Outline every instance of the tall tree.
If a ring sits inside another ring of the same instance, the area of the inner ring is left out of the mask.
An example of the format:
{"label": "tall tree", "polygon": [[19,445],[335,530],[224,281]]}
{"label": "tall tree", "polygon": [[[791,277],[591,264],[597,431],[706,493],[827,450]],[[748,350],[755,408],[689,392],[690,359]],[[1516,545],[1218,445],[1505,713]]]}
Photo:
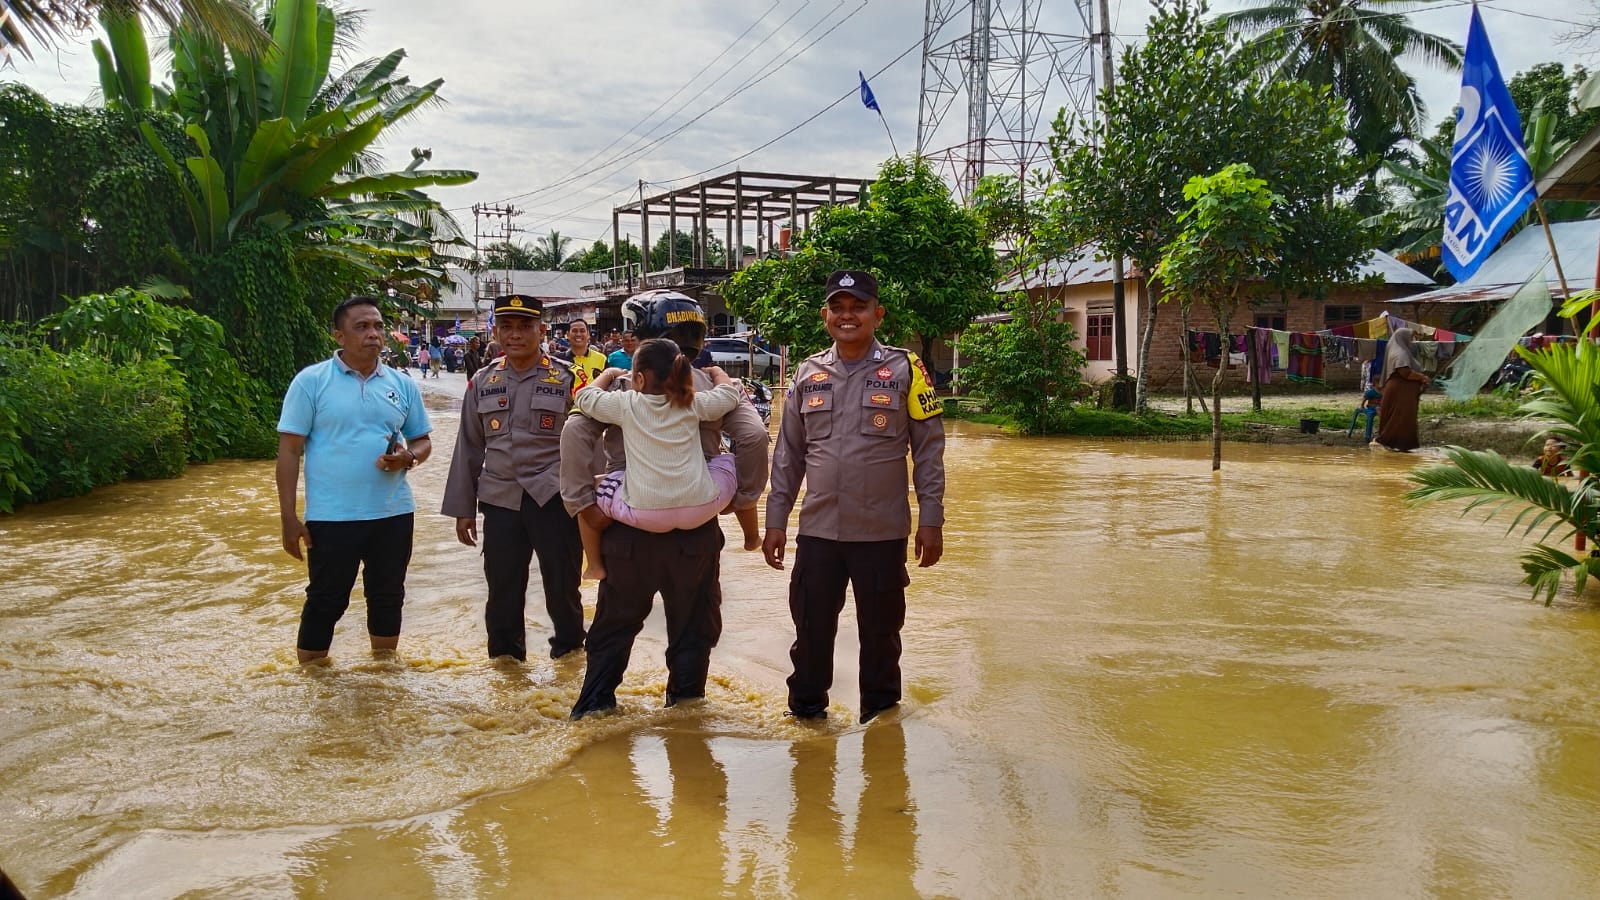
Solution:
{"label": "tall tree", "polygon": [[1582,139],[1600,120],[1600,109],[1578,109],[1575,102],[1578,89],[1590,75],[1582,65],[1575,65],[1569,73],[1562,62],[1549,62],[1536,65],[1513,76],[1507,83],[1507,89],[1523,118],[1527,119],[1536,108],[1553,117],[1553,140],[1560,142],[1574,142]]}
{"label": "tall tree", "polygon": [[[1270,191],[1246,164],[1231,164],[1213,175],[1193,177],[1184,188],[1184,197],[1190,204],[1178,218],[1182,230],[1165,249],[1157,271],[1171,298],[1186,308],[1198,302],[1210,307],[1221,334],[1223,346],[1228,346],[1231,320],[1241,302],[1263,289],[1258,274],[1274,268],[1284,230],[1279,218],[1285,208],[1284,198]],[[1212,381],[1213,471],[1221,468],[1221,389],[1227,367],[1219,365]]]}
{"label": "tall tree", "polygon": [[254,16],[250,4],[241,0],[3,0],[0,4],[0,59],[12,50],[31,60],[33,44],[49,47],[91,27],[99,16],[108,13],[124,18],[137,16],[156,20],[169,29],[181,26],[203,31],[231,47],[260,50],[266,46],[267,36]]}
{"label": "tall tree", "polygon": [[1145,43],[1124,52],[1114,95],[1101,97],[1104,118],[1082,126],[1058,115],[1052,147],[1058,180],[1050,189],[1064,233],[1097,243],[1101,254],[1119,253],[1145,275],[1150,296],[1140,348],[1136,407],[1142,412],[1147,404],[1148,358],[1162,290],[1160,278],[1150,279],[1179,228],[1177,218],[1187,206],[1182,193],[1189,178],[1210,173],[1226,162],[1244,162],[1282,198],[1283,251],[1271,270],[1259,273],[1282,291],[1317,293],[1353,275],[1371,247],[1357,211],[1340,199],[1363,178],[1360,160],[1341,153],[1346,116],[1338,101],[1300,81],[1266,80],[1223,23],[1205,20],[1199,0],[1158,0]]}
{"label": "tall tree", "polygon": [[954,201],[947,187],[924,160],[897,157],[884,163],[868,192],[867,204],[825,207],[814,214],[810,226],[793,238],[793,256],[765,258],[734,274],[722,289],[730,310],[773,340],[793,346],[797,354],[821,349],[828,341],[820,314],[827,274],[839,268],[870,270],[878,278],[883,305],[890,311],[880,332],[887,343],[913,334],[921,337],[923,356],[931,355],[931,341],[965,327],[975,316],[994,309],[995,256],[977,214]]}
{"label": "tall tree", "polygon": [[534,252],[527,246],[510,241],[492,243],[484,247],[479,265],[483,270],[534,270],[540,268],[534,264]]}
{"label": "tall tree", "polygon": [[1400,66],[1405,57],[1459,71],[1463,49],[1456,43],[1413,27],[1405,14],[1441,0],[1252,0],[1248,8],[1222,14],[1219,19],[1238,32],[1255,36],[1247,46],[1257,52],[1263,71],[1273,78],[1292,78],[1327,87],[1344,103],[1348,119],[1348,134],[1359,155],[1381,155],[1392,146],[1394,136],[1418,137],[1427,115],[1414,78]]}
{"label": "tall tree", "polygon": [[962,388],[982,395],[992,409],[1012,419],[1023,433],[1043,434],[1070,409],[1081,387],[1086,358],[1073,325],[1061,316],[1062,301],[1058,292],[1041,282],[1047,264],[1072,248],[1061,247],[1059,234],[1041,199],[1026,197],[1015,176],[984,177],[974,194],[973,206],[983,221],[987,239],[1009,249],[1005,258],[1005,316],[993,323],[974,323],[963,329],[959,342],[962,365],[957,375]]}
{"label": "tall tree", "polygon": [[599,272],[613,267],[619,258],[622,264],[639,263],[642,258],[639,247],[627,238],[623,238],[615,256],[611,245],[602,240],[597,239],[591,247],[584,251],[570,256],[563,267],[566,271],[585,272]]}
{"label": "tall tree", "polygon": [[553,229],[546,235],[535,239],[534,245],[530,253],[529,268],[542,271],[556,271],[561,270],[568,257],[568,247],[573,240],[569,237],[563,236],[557,230]]}

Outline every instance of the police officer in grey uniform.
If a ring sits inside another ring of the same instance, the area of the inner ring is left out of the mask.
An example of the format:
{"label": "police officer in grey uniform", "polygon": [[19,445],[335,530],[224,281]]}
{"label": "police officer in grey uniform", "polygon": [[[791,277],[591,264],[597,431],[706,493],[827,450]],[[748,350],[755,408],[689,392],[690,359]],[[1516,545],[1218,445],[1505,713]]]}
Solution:
{"label": "police officer in grey uniform", "polygon": [[545,332],[541,302],[533,297],[510,295],[495,299],[495,338],[505,355],[483,367],[469,380],[441,512],[456,519],[457,539],[469,546],[477,546],[477,512],[483,512],[483,558],[489,594],[485,612],[489,655],[526,659],[525,604],[531,558],[537,554],[548,613],[552,622],[551,657],[556,658],[583,647],[585,636],[580,595],[581,543],[577,523],[561,503],[559,479],[561,436],[576,390],[586,382],[580,373],[540,351]]}
{"label": "police officer in grey uniform", "polygon": [[[704,696],[711,651],[721,636],[720,552],[725,539],[715,518],[699,528],[661,533],[647,532],[616,522],[606,529],[601,543],[609,574],[599,585],[595,616],[589,631],[585,681],[572,713],[574,719],[616,707],[615,690],[624,676],[634,641],[652,607],[655,594],[661,593],[668,624],[666,705]],[[732,506],[743,509],[757,504],[768,474],[768,431],[752,405],[745,402],[720,421],[702,423],[702,447],[707,459],[718,454],[724,432],[733,445],[738,483]],[[634,295],[621,307],[624,320],[641,340],[659,337],[673,339],[685,355],[696,355],[706,339],[706,316],[696,300],[677,292],[661,290]],[[588,463],[594,446],[604,440],[609,471],[626,467],[621,431],[574,412],[562,436],[562,492],[568,511],[574,515],[594,503],[594,475]],[[712,378],[698,370],[694,371],[695,390],[710,390]]]}
{"label": "police officer in grey uniform", "polygon": [[833,649],[847,582],[853,586],[860,637],[861,722],[868,721],[901,701],[900,632],[905,618],[906,538],[912,532],[905,459],[909,449],[919,512],[914,551],[921,567],[933,566],[942,555],[944,473],[942,407],[925,366],[911,351],[879,344],[874,334],[884,315],[874,277],[863,271],[837,271],[828,279],[822,315],[834,345],[799,364],[783,408],[768,497],[763,551],[768,565],[782,570],[787,524],[803,479],[807,489],[800,515],[789,601],[797,635],[790,652],[794,671],[788,680],[788,707],[797,719],[825,718],[833,675]]}

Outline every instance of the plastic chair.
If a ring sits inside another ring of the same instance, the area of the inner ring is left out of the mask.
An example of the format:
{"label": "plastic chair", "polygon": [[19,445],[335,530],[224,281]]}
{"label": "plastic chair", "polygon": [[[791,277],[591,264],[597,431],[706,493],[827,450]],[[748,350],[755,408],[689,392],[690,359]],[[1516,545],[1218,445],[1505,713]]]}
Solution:
{"label": "plastic chair", "polygon": [[1361,417],[1365,415],[1365,425],[1364,442],[1370,443],[1373,436],[1374,420],[1378,410],[1374,407],[1363,404],[1354,411],[1349,429],[1347,431],[1347,437],[1353,436],[1353,431]]}

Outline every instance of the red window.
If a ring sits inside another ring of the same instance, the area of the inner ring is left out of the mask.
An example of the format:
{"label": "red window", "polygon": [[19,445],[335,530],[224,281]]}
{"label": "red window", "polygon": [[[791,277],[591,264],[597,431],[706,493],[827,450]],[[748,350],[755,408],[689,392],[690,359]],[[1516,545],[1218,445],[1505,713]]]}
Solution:
{"label": "red window", "polygon": [[1110,314],[1096,314],[1086,316],[1085,355],[1088,360],[1110,360],[1114,358],[1114,316]]}

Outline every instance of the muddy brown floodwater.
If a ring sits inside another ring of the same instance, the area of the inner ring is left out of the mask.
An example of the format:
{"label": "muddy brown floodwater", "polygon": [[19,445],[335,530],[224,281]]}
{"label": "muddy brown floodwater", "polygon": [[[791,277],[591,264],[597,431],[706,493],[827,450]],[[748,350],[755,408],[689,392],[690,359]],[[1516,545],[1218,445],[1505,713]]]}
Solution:
{"label": "muddy brown floodwater", "polygon": [[[1340,448],[1230,445],[1214,478],[1207,444],[1015,439],[983,427],[950,422],[946,559],[933,570],[912,570],[903,710],[865,728],[855,724],[854,629],[843,627],[834,714],[823,728],[798,727],[781,716],[789,636],[784,577],[742,551],[724,554],[725,627],[707,703],[663,711],[660,610],[646,627],[615,718],[567,723],[582,661],[499,667],[482,658],[482,567],[441,516],[420,515],[400,659],[374,660],[365,648],[360,601],[338,628],[331,667],[298,668],[291,649],[303,587],[303,570],[279,550],[270,461],[197,466],[179,480],[118,486],[0,518],[0,863],[32,897],[667,896],[1587,896],[1600,876],[1600,610],[1566,595],[1549,610],[1531,601],[1502,530],[1443,508],[1408,510],[1399,500],[1415,457]],[[439,457],[413,474],[422,511],[436,510],[456,422],[447,402],[434,399]],[[530,644],[542,645],[548,627],[534,598]]]}

